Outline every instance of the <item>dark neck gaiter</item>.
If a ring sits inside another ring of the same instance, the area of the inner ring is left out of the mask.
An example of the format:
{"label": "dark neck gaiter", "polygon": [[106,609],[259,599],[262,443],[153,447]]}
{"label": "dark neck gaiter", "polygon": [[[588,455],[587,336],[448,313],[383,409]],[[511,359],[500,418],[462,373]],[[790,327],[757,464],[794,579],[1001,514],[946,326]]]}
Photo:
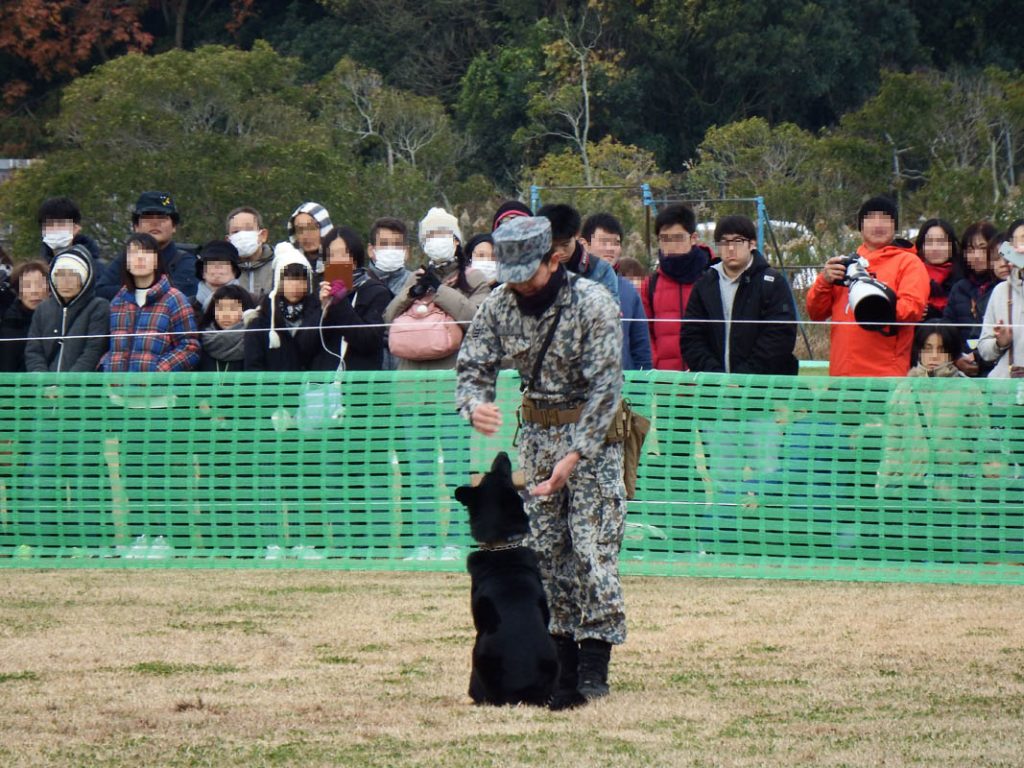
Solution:
{"label": "dark neck gaiter", "polygon": [[523,296],[513,291],[514,296],[519,308],[526,316],[539,317],[553,304],[566,280],[566,270],[561,264],[557,271],[553,273],[545,286],[538,292],[529,296]]}

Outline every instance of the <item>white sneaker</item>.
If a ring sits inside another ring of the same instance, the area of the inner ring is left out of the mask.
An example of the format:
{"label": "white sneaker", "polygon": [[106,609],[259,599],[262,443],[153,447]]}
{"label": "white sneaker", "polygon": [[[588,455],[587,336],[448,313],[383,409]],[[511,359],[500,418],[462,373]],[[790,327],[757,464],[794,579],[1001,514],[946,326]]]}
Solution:
{"label": "white sneaker", "polygon": [[297,545],[292,547],[291,552],[292,557],[299,560],[322,560],[324,556],[317,552],[314,546]]}
{"label": "white sneaker", "polygon": [[461,547],[454,545],[447,545],[442,549],[438,559],[442,561],[454,561],[461,560],[463,556]]}
{"label": "white sneaker", "polygon": [[411,555],[404,558],[405,561],[429,561],[435,558],[434,550],[430,546],[422,545]]}
{"label": "white sneaker", "polygon": [[172,547],[163,536],[158,536],[153,541],[146,552],[145,558],[151,560],[159,560],[168,559],[173,556]]}
{"label": "white sneaker", "polygon": [[123,554],[124,559],[145,559],[147,553],[149,548],[149,543],[148,538],[144,533],[135,539],[130,547]]}
{"label": "white sneaker", "polygon": [[283,556],[282,548],[279,545],[274,544],[266,546],[266,553],[264,557],[265,560],[280,560]]}

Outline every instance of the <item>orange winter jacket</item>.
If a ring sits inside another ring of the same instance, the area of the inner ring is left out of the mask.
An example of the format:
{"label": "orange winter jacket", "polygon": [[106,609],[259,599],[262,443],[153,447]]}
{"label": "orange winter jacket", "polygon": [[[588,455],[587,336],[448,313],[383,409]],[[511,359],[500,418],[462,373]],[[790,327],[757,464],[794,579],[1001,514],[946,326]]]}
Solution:
{"label": "orange winter jacket", "polygon": [[[848,301],[848,287],[829,284],[820,273],[808,292],[806,303],[809,317],[812,321],[831,320],[850,324],[834,324],[831,329],[830,376],[905,377],[910,367],[910,357],[914,326],[901,326],[895,335],[887,337],[877,332],[867,331],[852,323],[855,319]],[[893,290],[897,297],[896,322],[919,322],[924,315],[930,291],[930,279],[923,263],[912,248],[894,244],[873,250],[862,244],[856,253],[868,261],[868,271]]]}

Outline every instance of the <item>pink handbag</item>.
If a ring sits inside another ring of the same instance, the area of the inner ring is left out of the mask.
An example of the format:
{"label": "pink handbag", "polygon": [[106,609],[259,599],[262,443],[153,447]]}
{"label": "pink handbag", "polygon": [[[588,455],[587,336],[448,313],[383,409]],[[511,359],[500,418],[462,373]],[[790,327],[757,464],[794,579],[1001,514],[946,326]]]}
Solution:
{"label": "pink handbag", "polygon": [[463,337],[462,329],[455,320],[432,301],[416,300],[410,307],[393,321],[389,330],[389,351],[398,358],[417,361],[437,360],[450,356],[459,350]]}

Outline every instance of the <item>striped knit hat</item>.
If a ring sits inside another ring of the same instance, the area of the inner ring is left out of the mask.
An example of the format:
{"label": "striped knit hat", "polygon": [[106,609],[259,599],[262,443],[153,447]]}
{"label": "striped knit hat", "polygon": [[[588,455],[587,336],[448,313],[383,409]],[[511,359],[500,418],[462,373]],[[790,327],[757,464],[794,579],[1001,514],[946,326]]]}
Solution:
{"label": "striped knit hat", "polygon": [[294,225],[295,218],[299,215],[304,213],[310,215],[319,225],[321,238],[325,237],[333,228],[329,213],[323,206],[315,202],[305,202],[293,211],[288,221],[287,228],[289,240],[292,244],[296,244],[296,239]]}

